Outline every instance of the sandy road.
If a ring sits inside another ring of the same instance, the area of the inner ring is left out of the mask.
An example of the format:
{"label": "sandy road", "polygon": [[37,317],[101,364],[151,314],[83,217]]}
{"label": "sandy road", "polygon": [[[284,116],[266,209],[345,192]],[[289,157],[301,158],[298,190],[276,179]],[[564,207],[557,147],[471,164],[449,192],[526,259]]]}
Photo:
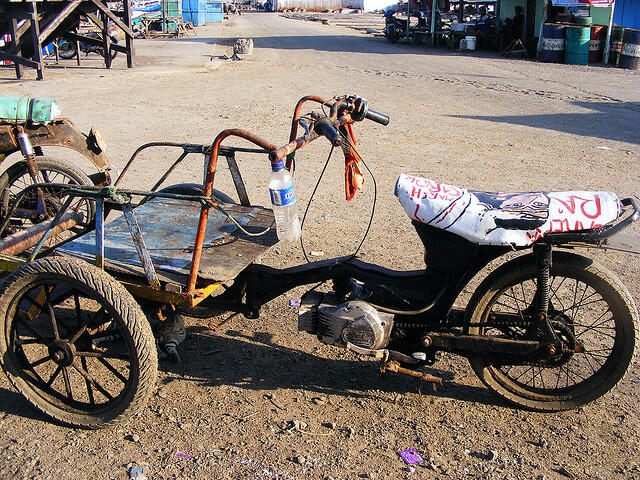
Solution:
{"label": "sandy road", "polygon": [[[626,196],[638,193],[640,146],[640,74],[605,67],[572,67],[390,44],[342,27],[289,20],[270,14],[245,14],[218,25],[199,28],[197,37],[172,41],[139,41],[137,68],[129,72],[119,57],[112,71],[104,71],[94,59],[83,68],[51,69],[45,82],[11,80],[12,70],[0,69],[0,95],[53,96],[82,130],[98,125],[107,140],[109,157],[120,166],[139,144],[155,140],[210,142],[222,128],[244,127],[277,144],[286,143],[293,104],[300,96],[356,93],[367,98],[373,108],[392,116],[390,126],[359,125],[360,151],[376,176],[379,198],[372,232],[363,248],[365,260],[400,269],[421,268],[423,252],[391,190],[399,172],[417,173],[448,183],[489,190],[564,189],[605,189]],[[159,391],[139,418],[122,427],[100,432],[76,432],[49,424],[31,411],[3,378],[0,382],[0,424],[6,433],[0,440],[0,478],[125,478],[129,461],[146,464],[152,478],[523,478],[563,478],[562,469],[579,478],[640,478],[638,396],[640,373],[637,362],[617,389],[600,401],[573,412],[546,415],[510,409],[482,388],[463,360],[446,356],[436,365],[456,378],[436,394],[419,395],[412,380],[377,375],[375,367],[296,334],[295,313],[286,300],[300,295],[302,290],[268,304],[259,321],[231,320],[213,336],[195,322],[182,350],[184,365],[162,364]],[[343,204],[341,160],[336,157],[312,204],[305,232],[308,250],[323,250],[327,256],[352,252],[364,230],[370,210],[373,182],[368,178],[365,191],[350,205]],[[328,152],[327,143],[317,142],[299,154],[295,189],[304,206]],[[254,203],[267,204],[266,161],[243,157],[241,164]],[[610,252],[597,258],[616,271],[639,301],[638,260]],[[162,151],[144,157],[129,177],[129,186],[150,186],[158,169],[176,157]],[[230,53],[230,45],[239,37],[253,37],[256,53],[240,62],[225,61],[213,69],[209,58]],[[294,265],[303,259],[298,246],[282,246],[262,260],[275,266]],[[395,452],[414,446],[433,460],[408,473]],[[176,182],[200,179],[200,160],[177,172]],[[305,432],[281,430],[280,425],[293,419],[307,424]],[[223,170],[216,180],[228,191],[230,180]],[[140,442],[125,440],[128,433],[138,433]],[[273,394],[281,409],[267,398]]]}

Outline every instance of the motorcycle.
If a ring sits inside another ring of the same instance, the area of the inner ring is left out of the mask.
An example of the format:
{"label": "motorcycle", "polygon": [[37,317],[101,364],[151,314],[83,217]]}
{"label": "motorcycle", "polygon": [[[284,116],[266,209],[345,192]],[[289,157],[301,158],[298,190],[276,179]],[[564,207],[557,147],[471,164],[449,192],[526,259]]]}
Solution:
{"label": "motorcycle", "polygon": [[[425,35],[431,31],[431,16],[430,12],[419,11],[413,13],[417,19],[417,23],[407,26],[407,21],[403,19],[398,19],[395,15],[396,11],[391,10],[385,13],[385,24],[384,35],[387,40],[392,43],[396,43],[400,39],[406,37],[411,37],[414,43],[419,43],[423,40]],[[436,30],[442,29],[439,10],[436,13]]]}
{"label": "motorcycle", "polygon": [[[78,45],[81,51],[87,56],[91,53],[95,53],[103,57],[104,57],[104,50],[102,34],[97,32],[88,32],[85,38],[97,40],[100,44],[89,43],[88,41],[79,40]],[[59,56],[64,59],[73,59],[78,53],[75,40],[70,34],[62,37],[57,41]],[[118,44],[118,34],[117,30],[112,30],[108,32],[111,44]],[[114,49],[110,49],[111,59],[116,57],[118,52]]]}
{"label": "motorcycle", "polygon": [[[394,191],[424,247],[424,269],[400,272],[365,262],[352,255],[280,269],[259,263],[260,256],[277,243],[272,210],[251,205],[234,153],[267,154],[274,171],[294,170],[295,152],[322,136],[345,155],[345,195],[350,200],[363,185],[362,158],[357,149],[352,125],[366,119],[387,126],[390,117],[370,109],[366,100],[356,96],[342,96],[327,100],[312,95],[299,100],[294,110],[289,143],[279,147],[243,129],[222,130],[211,144],[155,142],[138,147],[112,187],[47,184],[46,188],[68,197],[48,229],[64,228],[64,219],[74,220],[69,208],[78,197],[95,203],[95,229],[58,247],[56,256],[39,258],[40,243],[28,252],[30,261],[8,257],[1,268],[17,271],[4,280],[0,301],[0,360],[13,385],[38,409],[57,421],[77,427],[99,428],[120,422],[142,409],[153,389],[157,367],[157,351],[148,319],[157,318],[173,334],[170,354],[177,358],[176,346],[183,335],[179,313],[207,319],[223,312],[241,313],[248,319],[258,319],[262,305],[298,286],[312,285],[300,299],[297,331],[315,336],[319,341],[380,362],[380,370],[408,375],[437,386],[444,380],[423,370],[436,362],[440,351],[467,357],[475,374],[493,392],[514,405],[538,411],[557,411],[577,408],[603,396],[623,378],[634,357],[638,313],[631,294],[613,272],[573,250],[582,246],[640,253],[638,240],[619,233],[640,217],[640,210],[633,198],[619,199],[613,192],[591,191],[500,193],[476,191],[404,173],[398,176]],[[155,147],[174,147],[183,151],[150,191],[120,189],[118,185],[142,150]],[[179,184],[157,190],[187,154],[203,154],[205,168],[203,184]],[[213,188],[219,154],[226,158],[241,204]],[[464,309],[453,304],[474,277],[496,259],[503,263],[481,280]],[[260,148],[221,146],[228,137],[243,138]],[[15,201],[13,208],[19,209],[23,198],[44,185],[29,185]],[[272,192],[272,198],[293,199],[293,186]],[[305,102],[319,103],[324,110],[300,115]],[[120,209],[124,214],[105,225],[104,214]],[[298,137],[299,125],[306,131]]]}

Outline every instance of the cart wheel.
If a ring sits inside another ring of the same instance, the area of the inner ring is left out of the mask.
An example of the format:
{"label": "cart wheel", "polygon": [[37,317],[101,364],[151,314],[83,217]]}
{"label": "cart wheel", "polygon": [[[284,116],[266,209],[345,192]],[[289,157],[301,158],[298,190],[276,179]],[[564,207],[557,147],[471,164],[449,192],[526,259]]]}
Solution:
{"label": "cart wheel", "polygon": [[[22,199],[20,209],[24,212],[31,212],[13,216],[5,234],[13,233],[24,229],[47,218],[53,218],[68,197],[62,196],[58,193],[43,188],[45,210],[41,216],[37,214],[37,195],[35,191]],[[94,185],[83,171],[72,164],[52,157],[42,156],[36,158],[38,169],[46,183],[58,183],[74,185]],[[20,161],[10,167],[0,175],[0,194],[2,211],[6,212],[13,204],[17,195],[23,190],[34,183],[28,171],[26,162]],[[95,201],[85,198],[80,198],[71,206],[84,215],[84,222],[71,230],[75,233],[82,232],[91,226],[95,215]],[[63,233],[54,238],[51,243],[59,243],[71,234]],[[5,220],[0,214],[0,221]]]}
{"label": "cart wheel", "polygon": [[52,419],[68,426],[95,429],[122,422],[142,410],[154,386],[157,373],[157,353],[152,332],[141,309],[124,287],[106,273],[89,264],[64,257],[48,257],[25,265],[5,280],[0,298],[0,358],[3,367],[13,385],[36,408]]}

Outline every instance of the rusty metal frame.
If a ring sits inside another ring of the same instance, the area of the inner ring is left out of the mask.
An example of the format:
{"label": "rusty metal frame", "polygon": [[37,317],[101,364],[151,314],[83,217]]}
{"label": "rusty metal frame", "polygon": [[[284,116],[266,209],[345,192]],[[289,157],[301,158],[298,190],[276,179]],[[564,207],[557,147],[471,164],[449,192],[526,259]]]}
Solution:
{"label": "rusty metal frame", "polygon": [[7,155],[20,151],[14,131],[16,127],[22,128],[29,138],[34,148],[51,146],[67,148],[77,151],[91,161],[96,168],[103,170],[109,167],[109,162],[93,133],[87,135],[78,130],[72,121],[66,118],[61,118],[44,125],[36,125],[29,122],[0,122],[0,154]]}
{"label": "rusty metal frame", "polygon": [[[212,144],[210,151],[211,153],[205,175],[204,196],[209,197],[212,193],[218,157],[221,152],[221,143],[227,138],[233,136],[247,140],[269,152],[269,160],[274,163],[287,157],[287,168],[291,167],[293,153],[318,138],[321,135],[314,130],[300,137],[294,138],[297,133],[297,125],[302,105],[309,100],[330,107],[329,119],[336,128],[353,123],[351,117],[347,114],[338,118],[339,107],[347,105],[343,98],[335,98],[329,101],[315,96],[306,96],[299,100],[294,111],[289,144],[279,147],[247,131],[239,129],[230,129],[220,132]],[[197,278],[202,252],[209,209],[211,205],[202,204],[201,212],[195,241],[191,267],[188,283],[188,292],[196,288]]]}

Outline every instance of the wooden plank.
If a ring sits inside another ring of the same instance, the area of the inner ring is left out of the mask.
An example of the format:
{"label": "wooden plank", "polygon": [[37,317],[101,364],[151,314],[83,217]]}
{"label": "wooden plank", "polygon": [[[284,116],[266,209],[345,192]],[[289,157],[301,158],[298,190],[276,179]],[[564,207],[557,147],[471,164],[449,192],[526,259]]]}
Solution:
{"label": "wooden plank", "polygon": [[[18,55],[12,54],[5,52],[0,52],[0,59],[9,60],[13,62],[17,65],[23,65],[34,69],[38,67],[38,63],[32,60],[23,57]],[[21,78],[22,73],[22,69],[20,70],[21,74],[17,76],[18,79]]]}
{"label": "wooden plank", "polygon": [[50,23],[46,24],[44,28],[41,32],[39,36],[41,43],[46,41],[48,36],[50,36],[59,25],[81,4],[81,0],[73,0],[64,7],[55,17]]}
{"label": "wooden plank", "polygon": [[134,33],[130,27],[126,25],[110,10],[99,0],[89,0],[120,28],[128,35],[132,37],[134,36]]}

